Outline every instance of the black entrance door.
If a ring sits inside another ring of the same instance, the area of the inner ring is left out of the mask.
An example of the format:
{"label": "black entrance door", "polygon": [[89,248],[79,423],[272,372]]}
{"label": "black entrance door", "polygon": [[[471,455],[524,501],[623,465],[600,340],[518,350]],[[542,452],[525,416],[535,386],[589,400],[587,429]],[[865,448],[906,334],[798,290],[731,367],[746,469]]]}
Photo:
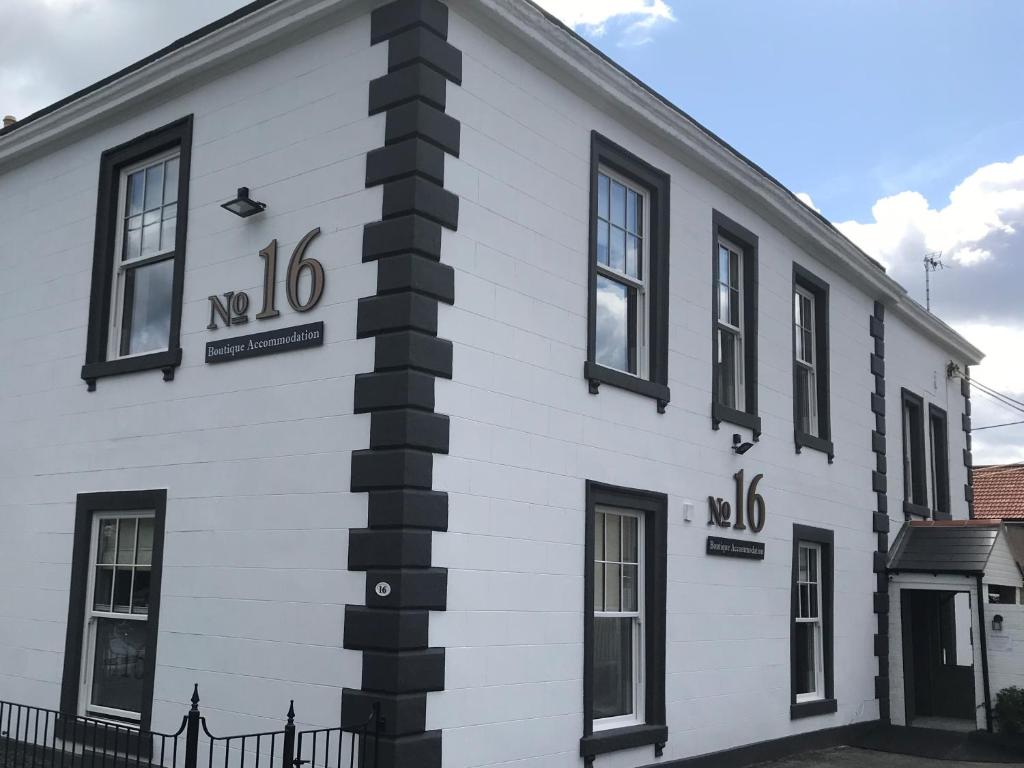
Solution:
{"label": "black entrance door", "polygon": [[905,694],[908,726],[915,718],[928,717],[950,718],[974,720],[975,714],[973,652],[971,633],[971,606],[969,593],[931,590],[902,590],[901,596]]}

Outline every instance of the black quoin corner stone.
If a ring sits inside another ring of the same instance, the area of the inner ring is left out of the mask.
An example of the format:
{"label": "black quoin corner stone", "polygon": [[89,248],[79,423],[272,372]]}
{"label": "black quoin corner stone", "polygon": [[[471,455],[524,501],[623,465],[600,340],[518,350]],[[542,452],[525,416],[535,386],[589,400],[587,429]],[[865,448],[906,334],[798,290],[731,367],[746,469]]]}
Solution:
{"label": "black quoin corner stone", "polygon": [[439,303],[455,303],[454,269],[442,263],[442,228],[457,229],[460,198],[444,189],[445,154],[459,154],[460,124],[444,113],[447,89],[462,83],[462,52],[447,42],[448,8],[437,0],[396,0],[371,12],[371,43],[388,45],[388,72],[370,82],[368,114],[386,113],[383,145],[367,153],[365,185],[383,187],[381,220],[364,226],[362,260],[377,264],[376,294],[359,299],[356,336],[374,339],[374,370],[355,376],[353,411],[371,414],[369,448],[351,452],[351,490],[368,493],[367,528],[349,531],[348,569],[366,572],[364,604],[345,606],[344,647],[363,651],[362,689],[343,690],[342,723],[352,725],[365,722],[377,704],[383,719],[381,739],[366,746],[364,760],[381,768],[415,765],[419,768],[438,768],[442,760],[441,731],[426,731],[427,692],[444,689],[445,648],[427,648],[430,611],[447,609],[448,570],[432,566],[432,536],[448,526],[448,494],[433,490],[433,455],[449,450],[450,421],[447,415],[435,413],[434,383],[437,377],[452,378],[453,343],[437,337]]}
{"label": "black quoin corner stone", "polygon": [[[887,490],[887,446],[885,418],[885,380],[884,325],[885,309],[883,303],[875,301],[869,320],[869,334],[873,341],[874,350],[869,359],[869,368],[874,380],[874,390],[871,394],[871,411],[875,416],[875,427],[871,435],[871,445],[876,457],[876,469],[871,474],[872,490],[876,493],[877,507],[871,518],[872,531],[878,535],[877,548],[873,554],[872,567],[878,578],[873,600],[877,631],[874,652],[877,659],[879,674],[876,678],[875,695],[879,702],[879,718],[884,724],[889,722],[890,708],[887,673],[889,664],[888,625],[888,590],[887,569],[889,520]],[[885,642],[878,642],[879,637],[885,638]]]}

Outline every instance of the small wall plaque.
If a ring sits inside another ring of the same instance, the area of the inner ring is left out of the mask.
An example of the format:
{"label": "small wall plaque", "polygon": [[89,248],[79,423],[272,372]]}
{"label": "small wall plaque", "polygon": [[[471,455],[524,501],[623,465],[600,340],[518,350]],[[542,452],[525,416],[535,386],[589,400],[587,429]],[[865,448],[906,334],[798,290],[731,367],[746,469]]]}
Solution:
{"label": "small wall plaque", "polygon": [[706,545],[706,554],[710,555],[748,559],[764,560],[765,554],[765,544],[761,542],[709,536]]}
{"label": "small wall plaque", "polygon": [[208,342],[206,346],[205,362],[210,364],[225,362],[258,356],[313,347],[322,346],[324,338],[324,322],[314,323],[278,329],[270,331]]}

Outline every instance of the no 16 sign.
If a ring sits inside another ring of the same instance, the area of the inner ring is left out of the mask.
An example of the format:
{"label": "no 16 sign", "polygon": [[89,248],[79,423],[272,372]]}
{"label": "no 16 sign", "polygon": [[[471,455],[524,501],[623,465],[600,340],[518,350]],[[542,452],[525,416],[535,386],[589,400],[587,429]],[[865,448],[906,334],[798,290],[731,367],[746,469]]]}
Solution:
{"label": "no 16 sign", "polygon": [[[744,503],[743,483],[744,471],[740,470],[734,474],[735,486],[735,514],[734,518],[729,502],[722,499],[708,496],[709,514],[708,525],[717,525],[724,528],[731,527],[738,530],[746,530],[748,526],[752,532],[760,532],[764,527],[766,515],[766,506],[764,498],[756,492],[757,485],[764,475],[758,473],[752,480],[746,494]],[[744,524],[744,510],[746,519]]]}
{"label": "no 16 sign", "polygon": [[[314,258],[306,257],[306,251],[311,241],[321,233],[318,227],[305,234],[294,249],[288,264],[286,275],[286,296],[289,304],[296,312],[306,312],[316,306],[322,296],[325,283],[325,272],[321,263]],[[224,301],[217,295],[210,295],[210,322],[207,330],[216,330],[218,316],[225,326],[238,325],[248,322],[250,299],[246,291],[231,291],[224,294]],[[259,255],[264,261],[264,279],[261,311],[254,316],[258,320],[274,318],[281,314],[276,307],[277,240],[273,239],[268,246],[260,251]],[[303,300],[300,296],[300,282],[304,271],[309,273],[310,287],[308,296]]]}

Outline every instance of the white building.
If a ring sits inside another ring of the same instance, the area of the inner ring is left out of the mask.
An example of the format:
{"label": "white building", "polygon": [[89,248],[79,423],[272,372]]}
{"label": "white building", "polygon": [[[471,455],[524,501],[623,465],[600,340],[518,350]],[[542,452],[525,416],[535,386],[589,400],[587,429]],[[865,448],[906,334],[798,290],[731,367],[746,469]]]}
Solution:
{"label": "white building", "polygon": [[[401,0],[380,6],[357,0],[260,0],[100,83],[0,131],[0,360],[0,699],[173,730],[197,681],[208,720],[222,733],[277,724],[289,698],[305,724],[356,722],[378,701],[386,718],[385,764],[444,768],[674,765],[728,749],[736,759],[843,741],[892,714],[903,695],[889,657],[899,585],[885,573],[890,540],[906,519],[969,517],[969,400],[961,378],[982,354],[914,301],[881,268],[771,177],[538,9],[519,0]],[[241,219],[222,203],[262,202]]]}

